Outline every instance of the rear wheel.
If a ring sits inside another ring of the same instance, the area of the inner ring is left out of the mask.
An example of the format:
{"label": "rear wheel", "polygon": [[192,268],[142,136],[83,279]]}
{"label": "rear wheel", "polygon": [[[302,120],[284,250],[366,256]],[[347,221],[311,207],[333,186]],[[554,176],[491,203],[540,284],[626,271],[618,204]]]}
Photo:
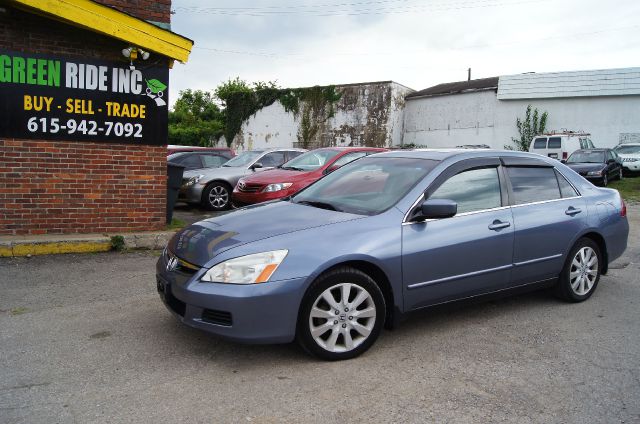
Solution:
{"label": "rear wheel", "polygon": [[592,295],[596,288],[601,274],[602,266],[602,255],[598,246],[592,239],[584,238],[578,241],[571,250],[560,276],[556,289],[558,296],[570,302],[580,302],[586,300]]}
{"label": "rear wheel", "polygon": [[312,285],[303,299],[297,325],[297,340],[307,352],[325,360],[339,360],[353,358],[365,352],[377,339],[384,323],[385,315],[385,303],[383,294],[373,279],[359,270],[349,267],[342,267],[319,277]]}

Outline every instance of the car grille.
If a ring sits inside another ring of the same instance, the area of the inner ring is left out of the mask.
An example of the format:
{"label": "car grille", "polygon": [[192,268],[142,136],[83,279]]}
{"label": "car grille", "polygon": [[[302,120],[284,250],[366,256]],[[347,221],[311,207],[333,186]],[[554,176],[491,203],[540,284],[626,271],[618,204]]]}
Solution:
{"label": "car grille", "polygon": [[238,183],[238,191],[248,193],[253,193],[261,191],[265,186],[263,185],[265,184],[251,183]]}
{"label": "car grille", "polygon": [[232,317],[230,312],[214,310],[209,309],[205,309],[203,312],[201,317],[204,322],[225,326],[232,326]]}
{"label": "car grille", "polygon": [[177,271],[186,274],[193,275],[202,268],[190,263],[178,257],[172,253],[167,250],[166,252],[167,258],[167,263],[169,264],[173,259],[176,262],[170,267],[168,265],[167,270],[168,272]]}
{"label": "car grille", "polygon": [[634,162],[639,160],[640,159],[632,158],[622,158],[622,161],[625,162]]}

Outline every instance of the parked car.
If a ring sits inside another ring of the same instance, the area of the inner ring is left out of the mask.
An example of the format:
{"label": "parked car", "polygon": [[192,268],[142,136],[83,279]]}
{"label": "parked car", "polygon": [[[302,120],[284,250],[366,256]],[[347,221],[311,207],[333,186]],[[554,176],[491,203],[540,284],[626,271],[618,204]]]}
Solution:
{"label": "parked car", "polygon": [[208,168],[217,168],[221,166],[229,160],[230,158],[219,152],[205,151],[197,151],[195,152],[180,152],[172,154],[167,157],[167,162],[183,166],[185,171],[190,170]]}
{"label": "parked car", "polygon": [[193,146],[171,145],[167,145],[167,156],[175,153],[184,152],[204,152],[206,151],[219,153],[229,159],[237,155],[234,150],[230,148],[226,147],[213,147]]}
{"label": "parked car", "polygon": [[588,150],[579,150],[575,152],[566,160],[566,164],[572,169],[585,178],[595,183],[601,184],[603,186],[607,186],[610,180],[623,178],[622,162],[613,149],[590,149]]}
{"label": "parked car", "polygon": [[622,162],[623,170],[631,174],[640,172],[640,143],[627,143],[623,144],[620,144],[613,149],[620,158]]}
{"label": "parked car", "polygon": [[261,203],[193,224],[174,235],[156,264],[157,289],[166,306],[183,323],[233,340],[255,343],[286,343],[296,339],[308,352],[328,360],[353,358],[367,350],[375,341],[384,325],[394,326],[405,313],[434,305],[496,292],[553,285],[558,295],[570,302],[585,301],[595,292],[601,274],[606,274],[610,262],[621,256],[626,248],[629,229],[624,201],[616,190],[595,187],[560,162],[529,153],[485,150],[449,151],[393,151],[364,157],[325,176],[286,201]]}
{"label": "parked car", "polygon": [[255,150],[244,152],[225,163],[219,168],[198,169],[184,172],[182,186],[179,193],[178,199],[193,204],[201,204],[204,208],[212,210],[224,210],[229,208],[231,204],[231,195],[233,188],[241,177],[273,168],[281,165],[306,151],[305,149],[289,148],[277,149]]}
{"label": "parked car", "polygon": [[364,147],[331,147],[316,149],[305,153],[295,158],[275,169],[241,178],[235,187],[232,196],[232,204],[237,207],[287,197],[299,191],[320,178],[344,165],[364,156],[384,151],[387,149]]}
{"label": "parked car", "polygon": [[535,137],[530,144],[529,150],[530,152],[539,154],[560,160],[566,160],[575,151],[581,149],[591,149],[595,148],[588,133],[566,131],[564,132],[555,132]]}

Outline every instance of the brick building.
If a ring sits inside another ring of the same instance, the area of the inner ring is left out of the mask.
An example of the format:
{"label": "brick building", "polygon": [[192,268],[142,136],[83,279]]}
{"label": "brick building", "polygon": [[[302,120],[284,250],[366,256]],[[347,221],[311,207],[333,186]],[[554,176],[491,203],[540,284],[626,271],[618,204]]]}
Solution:
{"label": "brick building", "polygon": [[0,0],[0,235],[121,232],[162,229],[165,223],[167,118],[168,71],[175,59],[186,63],[193,42],[170,31],[171,0],[66,0],[57,2],[33,0]]}

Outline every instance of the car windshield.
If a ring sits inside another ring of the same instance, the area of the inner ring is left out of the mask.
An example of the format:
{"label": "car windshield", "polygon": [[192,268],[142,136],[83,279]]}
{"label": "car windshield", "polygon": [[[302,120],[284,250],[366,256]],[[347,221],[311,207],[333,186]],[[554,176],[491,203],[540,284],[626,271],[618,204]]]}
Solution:
{"label": "car windshield", "polygon": [[338,150],[333,150],[330,149],[326,150],[319,150],[307,152],[287,162],[280,167],[284,169],[290,169],[304,171],[311,171],[320,168],[331,159],[340,153]]}
{"label": "car windshield", "polygon": [[632,145],[630,146],[624,145],[620,146],[616,146],[615,151],[619,154],[636,154],[640,153],[640,145]]}
{"label": "car windshield", "polygon": [[292,198],[291,202],[342,212],[364,215],[373,215],[381,213],[394,205],[402,198],[440,162],[434,160],[414,158],[379,157],[366,157],[358,160],[348,166],[341,168],[321,179]]}
{"label": "car windshield", "polygon": [[589,152],[584,151],[582,152],[575,152],[568,158],[567,163],[604,163],[605,153],[601,151],[597,151]]}
{"label": "car windshield", "polygon": [[251,163],[263,153],[262,151],[248,151],[243,153],[231,159],[222,165],[224,167],[240,167],[245,166]]}

